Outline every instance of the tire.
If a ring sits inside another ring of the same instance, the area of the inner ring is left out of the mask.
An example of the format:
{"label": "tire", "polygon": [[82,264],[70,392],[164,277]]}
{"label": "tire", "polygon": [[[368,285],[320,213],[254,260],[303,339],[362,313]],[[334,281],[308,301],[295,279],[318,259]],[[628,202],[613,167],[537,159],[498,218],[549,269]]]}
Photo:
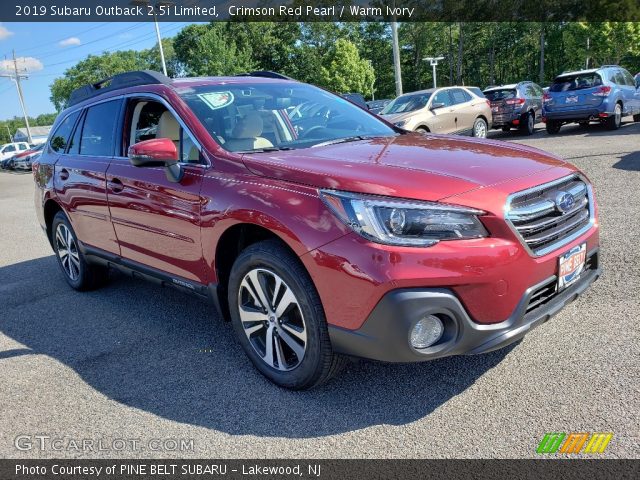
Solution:
{"label": "tire", "polygon": [[483,119],[479,117],[474,121],[472,132],[472,136],[478,138],[487,138],[487,131],[488,129],[487,122]]}
{"label": "tire", "polygon": [[252,245],[243,251],[233,264],[229,281],[228,296],[232,324],[239,342],[247,355],[259,372],[279,386],[294,390],[304,390],[323,384],[333,377],[341,368],[345,360],[333,352],[330,341],[323,306],[309,274],[296,257],[277,240],[267,240]]}
{"label": "tire", "polygon": [[529,112],[521,118],[520,127],[520,131],[524,134],[528,135],[532,135],[535,131],[535,115]]}
{"label": "tire", "polygon": [[423,127],[419,127],[414,130],[418,133],[423,134],[428,134],[429,132],[429,130],[427,128]]}
{"label": "tire", "polygon": [[616,130],[620,128],[622,116],[622,106],[620,103],[616,103],[613,115],[606,120],[606,128],[610,130]]}
{"label": "tire", "polygon": [[559,132],[562,125],[560,122],[556,121],[548,120],[546,124],[546,130],[548,134],[556,134]]}
{"label": "tire", "polygon": [[76,290],[81,291],[91,290],[103,285],[106,281],[108,277],[108,269],[104,267],[88,263],[78,247],[78,241],[75,233],[65,214],[60,210],[55,216],[52,225],[52,242],[54,251],[60,268],[68,284]]}
{"label": "tire", "polygon": [[635,114],[637,115],[633,115],[633,118],[634,122],[640,122],[640,114]]}

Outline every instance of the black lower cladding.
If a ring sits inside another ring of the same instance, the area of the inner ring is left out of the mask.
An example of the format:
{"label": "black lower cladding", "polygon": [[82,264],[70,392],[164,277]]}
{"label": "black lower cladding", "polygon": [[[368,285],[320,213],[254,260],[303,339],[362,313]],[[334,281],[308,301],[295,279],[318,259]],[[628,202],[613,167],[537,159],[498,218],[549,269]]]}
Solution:
{"label": "black lower cladding", "polygon": [[[425,288],[398,289],[387,293],[376,306],[361,328],[353,331],[330,325],[329,332],[334,350],[338,353],[388,362],[420,362],[453,355],[486,353],[506,346],[520,339],[531,329],[545,322],[587,289],[601,274],[597,249],[589,253],[584,270],[576,282],[559,292],[556,288],[550,288],[550,284],[556,285],[557,278],[553,276],[527,289],[514,312],[506,321],[490,324],[480,324],[473,321],[453,292],[449,289]],[[409,344],[411,330],[416,322],[428,315],[436,315],[443,321],[445,333],[435,345],[418,351]],[[536,301],[534,308],[528,307]]]}

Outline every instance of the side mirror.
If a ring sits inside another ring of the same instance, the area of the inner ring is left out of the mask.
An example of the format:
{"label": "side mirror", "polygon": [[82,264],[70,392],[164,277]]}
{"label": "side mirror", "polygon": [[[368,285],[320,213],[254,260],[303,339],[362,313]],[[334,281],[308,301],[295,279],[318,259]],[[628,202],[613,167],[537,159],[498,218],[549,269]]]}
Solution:
{"label": "side mirror", "polygon": [[169,181],[176,183],[180,182],[183,177],[184,173],[182,166],[179,162],[177,149],[173,141],[168,138],[159,138],[142,141],[130,146],[128,152],[128,157],[133,166],[140,167],[165,167],[165,173]]}
{"label": "side mirror", "polygon": [[439,102],[435,102],[431,104],[430,109],[431,110],[436,110],[444,107],[446,105],[443,103]]}

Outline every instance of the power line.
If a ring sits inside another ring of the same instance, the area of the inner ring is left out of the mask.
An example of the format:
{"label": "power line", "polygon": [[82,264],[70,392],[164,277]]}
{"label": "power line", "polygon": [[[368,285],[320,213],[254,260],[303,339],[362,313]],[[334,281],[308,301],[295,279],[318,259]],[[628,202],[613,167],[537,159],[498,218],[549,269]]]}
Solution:
{"label": "power line", "polygon": [[[124,47],[130,46],[144,42],[152,38],[155,34],[154,32],[150,32],[132,41],[129,40],[98,50],[87,52],[84,57],[69,60],[52,64],[45,64],[46,68],[72,63],[77,63],[85,59],[90,55],[97,54],[123,48]],[[32,76],[37,77],[54,76],[61,75],[65,72],[53,73],[46,72],[48,73],[40,73],[32,74]],[[171,32],[181,28],[180,22],[175,22],[171,27],[163,29],[166,32]]]}
{"label": "power line", "polygon": [[76,36],[81,35],[90,31],[94,31],[107,25],[109,25],[113,22],[105,22],[95,26],[93,26],[87,29],[74,33],[70,35],[66,35],[56,40],[45,43],[27,48],[19,51],[19,53],[24,54],[24,52],[29,52],[33,50],[37,50],[38,49],[45,46],[49,46],[54,43],[57,43],[63,40]]}

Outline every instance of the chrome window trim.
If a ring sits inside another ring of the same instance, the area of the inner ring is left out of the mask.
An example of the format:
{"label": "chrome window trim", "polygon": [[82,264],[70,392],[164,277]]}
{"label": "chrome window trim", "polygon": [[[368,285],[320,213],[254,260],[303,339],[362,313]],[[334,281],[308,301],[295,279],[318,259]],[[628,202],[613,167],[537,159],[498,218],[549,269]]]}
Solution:
{"label": "chrome window trim", "polygon": [[[529,254],[531,256],[535,258],[544,256],[570,243],[590,230],[595,224],[595,208],[592,185],[586,179],[582,174],[572,174],[553,181],[510,194],[507,199],[504,209],[504,218],[507,225]],[[569,236],[562,239],[535,252],[527,245],[525,239],[517,230],[515,226],[510,220],[509,215],[512,201],[517,197],[531,193],[557,185],[568,181],[572,179],[578,179],[586,184],[589,210],[589,222],[582,228]]]}

